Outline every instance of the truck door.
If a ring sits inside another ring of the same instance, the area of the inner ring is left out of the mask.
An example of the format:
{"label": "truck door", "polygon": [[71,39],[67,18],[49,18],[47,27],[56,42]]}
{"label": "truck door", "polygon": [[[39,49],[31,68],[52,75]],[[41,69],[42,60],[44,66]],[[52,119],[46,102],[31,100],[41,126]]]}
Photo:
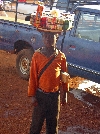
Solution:
{"label": "truck door", "polygon": [[[63,51],[66,55],[67,57],[67,61],[74,64],[79,66],[83,68],[86,68],[95,70],[96,72],[100,71],[100,14],[96,14],[96,15],[92,13],[93,14],[86,13],[82,13],[78,23],[78,25],[76,20],[75,25],[75,26],[71,32],[70,36],[65,38],[64,44],[63,47]],[[66,35],[67,37],[67,34]]]}

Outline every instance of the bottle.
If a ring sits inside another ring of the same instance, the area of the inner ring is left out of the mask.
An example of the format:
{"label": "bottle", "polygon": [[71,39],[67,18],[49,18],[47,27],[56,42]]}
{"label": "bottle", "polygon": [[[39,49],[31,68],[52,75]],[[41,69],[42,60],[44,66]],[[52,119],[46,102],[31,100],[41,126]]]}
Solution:
{"label": "bottle", "polygon": [[63,26],[63,30],[67,30],[69,27],[69,20],[67,19],[65,20],[64,21]]}
{"label": "bottle", "polygon": [[41,28],[46,29],[46,25],[47,15],[46,16],[44,12],[41,18],[41,25],[40,23],[41,27]]}

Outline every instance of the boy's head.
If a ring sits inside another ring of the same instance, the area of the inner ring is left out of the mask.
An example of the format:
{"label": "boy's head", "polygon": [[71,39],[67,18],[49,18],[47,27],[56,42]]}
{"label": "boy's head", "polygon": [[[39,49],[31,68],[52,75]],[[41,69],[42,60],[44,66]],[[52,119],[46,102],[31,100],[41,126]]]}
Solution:
{"label": "boy's head", "polygon": [[46,47],[49,47],[54,46],[55,47],[57,39],[57,38],[56,34],[55,34],[51,32],[44,32],[43,35],[43,41]]}

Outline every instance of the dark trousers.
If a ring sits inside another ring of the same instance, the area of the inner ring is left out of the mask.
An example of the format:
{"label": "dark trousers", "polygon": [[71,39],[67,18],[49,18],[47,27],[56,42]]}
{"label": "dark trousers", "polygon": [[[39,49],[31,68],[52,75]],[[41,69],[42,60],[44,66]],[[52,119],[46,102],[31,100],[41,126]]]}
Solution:
{"label": "dark trousers", "polygon": [[38,104],[35,108],[34,106],[32,117],[32,121],[30,129],[30,134],[40,134],[43,124],[45,118],[46,120],[46,134],[58,134],[58,121],[60,106],[60,99],[59,92],[46,94],[42,92],[38,91],[37,90],[36,96],[38,103]]}

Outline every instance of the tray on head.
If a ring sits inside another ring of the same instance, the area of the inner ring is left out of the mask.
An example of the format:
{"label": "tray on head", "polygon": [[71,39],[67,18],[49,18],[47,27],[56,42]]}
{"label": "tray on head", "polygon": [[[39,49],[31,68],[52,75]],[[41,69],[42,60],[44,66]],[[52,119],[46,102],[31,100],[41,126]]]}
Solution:
{"label": "tray on head", "polygon": [[63,32],[63,30],[53,30],[49,29],[51,30],[42,28],[37,28],[38,31],[43,32],[50,32],[55,33],[59,33],[59,34]]}

